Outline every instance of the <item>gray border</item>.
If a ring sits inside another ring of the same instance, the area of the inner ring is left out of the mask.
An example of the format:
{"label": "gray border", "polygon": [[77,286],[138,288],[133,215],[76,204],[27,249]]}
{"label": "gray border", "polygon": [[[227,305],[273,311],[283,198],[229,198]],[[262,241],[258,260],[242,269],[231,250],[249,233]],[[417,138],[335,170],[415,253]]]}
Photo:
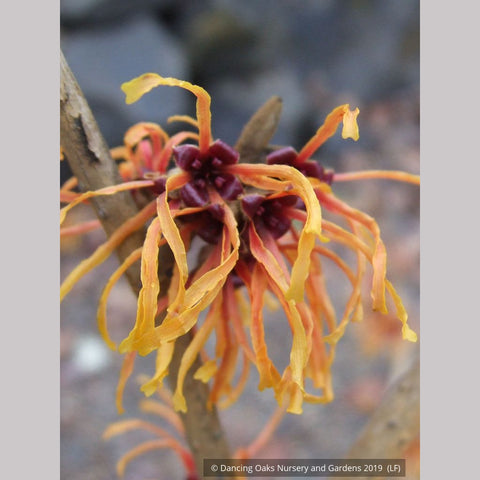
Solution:
{"label": "gray border", "polygon": [[479,88],[480,82],[477,47],[479,40],[477,15],[465,1],[456,4],[421,1],[421,8],[421,246],[421,323],[422,353],[421,366],[422,403],[421,414],[421,476],[424,480],[439,478],[473,478],[477,477],[478,439],[475,427],[478,422],[477,370],[478,332],[478,275],[477,270],[480,265],[478,251],[478,214],[471,208],[478,204],[478,188]]}
{"label": "gray border", "polygon": [[59,478],[59,317],[58,294],[59,275],[58,178],[59,133],[58,120],[59,77],[58,73],[59,29],[59,5],[55,2],[10,2],[5,13],[5,21],[1,31],[2,67],[2,186],[1,190],[2,222],[1,249],[3,258],[2,267],[2,345],[0,356],[2,368],[2,434],[3,440],[2,470],[7,478]]}

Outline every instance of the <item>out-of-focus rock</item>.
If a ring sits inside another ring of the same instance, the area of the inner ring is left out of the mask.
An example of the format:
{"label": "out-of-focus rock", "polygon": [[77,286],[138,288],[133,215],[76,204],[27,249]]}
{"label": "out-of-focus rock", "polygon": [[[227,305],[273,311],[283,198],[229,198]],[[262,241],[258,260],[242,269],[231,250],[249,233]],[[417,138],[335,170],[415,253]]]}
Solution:
{"label": "out-of-focus rock", "polygon": [[157,72],[165,76],[183,78],[187,76],[187,68],[181,46],[171,35],[148,16],[139,15],[126,22],[98,30],[85,30],[64,34],[61,45],[67,61],[86,97],[102,132],[110,146],[116,146],[122,142],[125,131],[133,124],[140,121],[164,122],[168,116],[179,113],[187,113],[185,93],[178,89],[156,89],[134,104],[126,106],[124,93],[120,89],[121,84],[139,75],[149,72]]}
{"label": "out-of-focus rock", "polygon": [[62,24],[70,27],[83,26],[87,23],[91,25],[102,23],[110,23],[125,19],[140,12],[148,12],[155,13],[171,6],[175,0],[137,0],[133,2],[130,0],[61,0],[60,5],[60,11]]}

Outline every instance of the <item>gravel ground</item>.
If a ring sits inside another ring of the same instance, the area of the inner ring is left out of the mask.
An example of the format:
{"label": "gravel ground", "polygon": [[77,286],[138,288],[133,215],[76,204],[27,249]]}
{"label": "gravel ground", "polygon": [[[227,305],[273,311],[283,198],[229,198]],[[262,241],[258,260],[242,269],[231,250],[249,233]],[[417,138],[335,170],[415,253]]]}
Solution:
{"label": "gravel ground", "polygon": [[[214,135],[233,144],[247,118],[272,95],[282,96],[285,110],[274,143],[299,147],[310,137],[332,107],[345,102],[360,106],[360,140],[356,143],[333,138],[315,156],[324,164],[339,172],[379,168],[419,173],[419,101],[418,2],[374,1],[317,2],[305,1],[298,9],[293,1],[217,1],[209,2],[145,0],[138,2],[99,0],[80,1],[61,1],[62,48],[111,147],[121,143],[124,130],[137,121],[146,120],[162,123],[170,114],[193,112],[191,98],[173,89],[152,94],[148,101],[125,107],[119,84],[149,70],[192,81],[205,87],[211,93]],[[61,475],[64,480],[105,480],[115,478],[115,463],[128,449],[151,436],[134,432],[104,442],[101,437],[106,425],[118,419],[113,402],[121,358],[104,346],[97,333],[95,319],[96,305],[102,285],[117,264],[114,258],[80,281],[61,306]],[[362,428],[390,382],[407,367],[418,347],[399,341],[399,328],[373,329],[378,323],[391,327],[391,319],[371,315],[361,324],[351,325],[339,345],[333,370],[336,399],[326,406],[305,405],[304,415],[286,417],[269,445],[261,453],[264,458],[342,458]],[[387,181],[365,181],[335,185],[337,195],[377,219],[387,248],[389,276],[404,299],[413,329],[419,330],[419,188]],[[220,414],[233,449],[251,441],[276,405],[270,392],[257,392],[255,375],[251,375],[246,393],[237,404]],[[156,451],[144,455],[126,468],[125,479],[182,479],[183,471],[176,458],[168,451]],[[113,293],[109,306],[110,329],[120,336],[129,326],[137,304],[126,283],[120,283]],[[104,238],[99,232],[79,240],[62,243],[61,272],[62,278]],[[138,416],[137,403],[142,398],[134,381],[129,384],[125,397],[126,417]],[[283,330],[270,328],[268,333],[273,356],[285,350]],[[152,371],[148,357],[137,364],[137,371]],[[335,303],[341,312],[342,291],[333,293]],[[88,211],[79,208],[76,217],[89,216]],[[68,177],[68,169],[62,166],[62,179]],[[417,478],[413,471],[407,478]]]}

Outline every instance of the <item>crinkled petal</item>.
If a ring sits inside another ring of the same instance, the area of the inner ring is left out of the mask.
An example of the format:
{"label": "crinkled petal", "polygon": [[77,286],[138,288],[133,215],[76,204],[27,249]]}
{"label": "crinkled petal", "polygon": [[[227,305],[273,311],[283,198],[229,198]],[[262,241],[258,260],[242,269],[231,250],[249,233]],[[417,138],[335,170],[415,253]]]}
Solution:
{"label": "crinkled petal", "polygon": [[154,414],[160,417],[173,427],[175,431],[177,431],[180,436],[184,437],[185,433],[185,428],[178,414],[173,409],[173,403],[170,405],[171,398],[166,397],[164,388],[157,390],[159,394],[165,402],[165,404],[155,400],[145,399],[140,400],[139,405],[139,410],[144,413],[150,414]]}
{"label": "crinkled petal", "polygon": [[373,309],[383,313],[387,313],[387,310],[385,297],[386,275],[386,251],[384,243],[380,240],[376,242],[375,251],[372,258],[373,274],[372,287],[371,294],[373,302]]}
{"label": "crinkled petal", "polygon": [[[369,248],[360,240],[356,236],[329,222],[324,221],[324,230],[333,238],[346,245],[354,250],[360,250],[372,264],[373,255]],[[404,327],[402,331],[404,339],[411,341],[416,341],[416,334],[410,328],[407,323],[407,315],[400,298],[389,281],[386,280],[385,285],[392,297],[396,306],[398,316]]]}
{"label": "crinkled petal", "polygon": [[299,415],[303,413],[302,405],[304,392],[302,390],[299,385],[292,380],[291,366],[287,366],[282,377],[281,381],[275,391],[275,396],[280,407],[285,403],[287,404],[286,412]]}
{"label": "crinkled petal", "polygon": [[264,273],[259,264],[255,264],[252,275],[251,285],[249,289],[249,293],[251,298],[251,319],[250,332],[253,346],[256,358],[256,365],[260,376],[258,388],[260,391],[266,388],[273,387],[278,380],[280,376],[276,370],[268,354],[263,321],[263,306],[268,283]]}
{"label": "crinkled petal", "polygon": [[232,390],[231,384],[236,370],[236,364],[239,348],[238,344],[233,339],[233,335],[229,326],[229,321],[224,311],[224,314],[221,319],[220,325],[224,332],[224,336],[226,340],[226,348],[224,349],[219,368],[215,376],[206,407],[210,407],[218,402],[222,395],[229,395]]}
{"label": "crinkled petal", "polygon": [[204,383],[208,383],[211,379],[216,373],[218,369],[216,359],[210,359],[197,369],[194,375],[194,379],[198,380]]}
{"label": "crinkled petal", "polygon": [[290,355],[290,363],[289,367],[292,381],[298,385],[303,390],[303,371],[306,365],[308,357],[308,341],[307,336],[301,316],[299,312],[295,301],[286,299],[279,289],[278,285],[268,276],[268,281],[271,289],[279,300],[288,319],[292,332],[292,345]]}
{"label": "crinkled petal", "polygon": [[386,314],[385,291],[385,283],[387,263],[387,258],[385,246],[380,235],[380,230],[375,220],[370,216],[358,210],[351,207],[337,198],[332,194],[330,194],[316,190],[317,195],[322,205],[327,209],[333,212],[348,218],[365,226],[372,234],[375,240],[375,247],[372,260],[373,272],[372,290],[371,292],[373,303],[373,309]]}
{"label": "crinkled petal", "polygon": [[144,430],[153,433],[159,437],[174,438],[170,433],[154,424],[140,419],[134,418],[115,422],[109,425],[105,430],[102,435],[102,439],[107,440],[119,435],[135,430]]}
{"label": "crinkled petal", "polygon": [[[335,108],[327,117],[322,125],[302,149],[297,156],[297,162],[300,163],[309,159],[315,152],[326,140],[334,135],[340,122],[344,121],[344,133],[354,139],[358,139],[358,126],[355,132],[356,118],[359,112],[358,108],[354,112],[350,112],[348,103]],[[347,138],[345,135],[343,138]]]}
{"label": "crinkled petal", "polygon": [[129,378],[133,372],[134,364],[136,356],[136,352],[130,352],[125,355],[120,373],[119,380],[117,385],[116,394],[116,404],[117,410],[119,414],[123,414],[124,410],[122,402],[124,389]]}
{"label": "crinkled petal", "polygon": [[191,456],[184,448],[180,446],[179,442],[170,438],[165,438],[161,439],[156,439],[144,442],[133,448],[123,456],[121,458],[117,463],[116,469],[119,476],[122,477],[128,464],[133,460],[139,456],[150,451],[166,448],[172,449],[180,455],[184,464],[185,461],[183,457],[187,457]]}
{"label": "crinkled petal", "polygon": [[166,172],[174,150],[174,148],[184,141],[188,139],[193,139],[198,141],[198,134],[191,132],[184,132],[182,131],[172,136],[165,144],[159,156],[158,155],[158,160],[153,163],[153,170],[162,173]]}
{"label": "crinkled petal", "polygon": [[155,134],[162,139],[164,144],[168,140],[169,136],[158,124],[149,122],[141,122],[134,125],[127,130],[124,136],[124,142],[127,146],[132,147],[136,146],[142,139],[152,134]]}
{"label": "crinkled petal", "polygon": [[138,213],[123,224],[114,232],[106,242],[99,246],[91,256],[80,263],[75,268],[66,278],[63,282],[60,289],[60,299],[62,300],[70,291],[73,287],[83,276],[106,260],[110,255],[123,241],[127,236],[143,227],[146,222],[151,218],[155,211],[155,201],[145,207]]}
{"label": "crinkled petal", "polygon": [[157,352],[155,375],[141,386],[141,391],[143,391],[146,396],[150,396],[162,386],[163,379],[165,378],[168,373],[168,368],[174,353],[175,343],[174,341],[159,345]]}
{"label": "crinkled petal", "polygon": [[184,122],[193,126],[198,129],[198,121],[192,117],[188,115],[173,115],[169,117],[168,116],[167,123],[178,122]]}
{"label": "crinkled petal", "polygon": [[177,296],[168,308],[168,312],[174,312],[183,301],[185,290],[185,285],[188,278],[188,267],[186,250],[178,228],[174,220],[168,204],[168,198],[169,186],[171,179],[167,180],[166,189],[164,193],[157,198],[157,205],[158,217],[162,228],[162,232],[168,243],[173,253],[176,264],[179,270],[179,279]]}
{"label": "crinkled petal", "polygon": [[79,224],[61,228],[60,231],[60,237],[63,238],[65,237],[81,235],[97,229],[101,228],[101,224],[99,220],[95,219],[95,220],[86,221]]}
{"label": "crinkled petal", "polygon": [[132,190],[134,189],[150,187],[154,185],[154,182],[150,180],[143,180],[139,181],[134,181],[111,186],[107,187],[94,191],[89,191],[79,195],[69,204],[60,210],[60,224],[62,224],[69,210],[70,210],[75,206],[84,201],[95,196],[112,195],[122,191]]}
{"label": "crinkled petal", "polygon": [[231,388],[230,392],[226,394],[226,397],[221,400],[218,405],[222,410],[227,408],[237,401],[237,400],[243,392],[245,388],[248,379],[250,368],[250,362],[247,355],[244,350],[243,354],[242,369],[237,383],[235,387]]}
{"label": "crinkled petal", "polygon": [[344,112],[343,120],[342,139],[352,138],[356,142],[359,138],[359,130],[358,125],[356,119],[360,112],[357,107],[353,112],[348,108]]}
{"label": "crinkled petal", "polygon": [[400,297],[397,293],[392,284],[387,280],[386,282],[386,286],[394,302],[397,311],[397,315],[400,320],[402,324],[402,335],[403,339],[413,342],[417,342],[417,335],[409,326],[407,322],[408,316],[402,301]]}
{"label": "crinkled petal", "polygon": [[401,171],[387,170],[364,170],[360,171],[354,172],[334,173],[334,177],[335,183],[340,182],[375,179],[383,179],[409,183],[415,185],[420,185],[420,176]]}
{"label": "crinkled petal", "polygon": [[207,272],[187,289],[184,302],[181,308],[181,312],[175,315],[169,315],[158,328],[156,333],[164,342],[184,334],[192,328],[196,321],[199,313],[208,306],[217,295],[226,280],[229,273],[233,269],[238,258],[238,246],[219,266]]}
{"label": "crinkled petal", "polygon": [[177,384],[173,399],[175,411],[187,412],[187,407],[183,391],[183,384],[187,373],[193,364],[195,360],[207,341],[211,333],[221,316],[222,296],[220,293],[214,301],[209,311],[203,324],[196,332],[182,357],[178,371]]}
{"label": "crinkled petal", "polygon": [[[357,273],[352,282],[353,290],[347,302],[344,314],[342,319],[336,330],[330,333],[324,340],[333,345],[335,345],[343,335],[346,327],[351,318],[351,315],[355,312],[358,305],[361,305],[362,295],[362,282],[364,278],[366,267],[366,262],[367,258],[362,251],[357,249],[356,253],[357,257]],[[356,226],[350,220],[350,223],[354,232],[358,237],[358,231]],[[373,256],[369,259],[372,260]]]}
{"label": "crinkled petal", "polygon": [[[189,331],[196,323],[199,313],[207,307],[215,298],[223,286],[229,274],[234,268],[239,256],[240,239],[235,218],[229,207],[224,203],[225,213],[225,222],[224,235],[228,232],[231,244],[232,250],[218,266],[208,271],[190,285],[183,296],[183,301],[177,303],[175,310],[171,309],[162,324],[152,332],[143,336],[138,343],[142,355],[146,354],[160,342],[167,342],[175,339]],[[222,202],[219,194],[216,200]]]}
{"label": "crinkled petal", "polygon": [[113,287],[130,266],[141,258],[142,252],[142,247],[132,252],[124,261],[121,265],[111,276],[107,282],[102,292],[99,302],[97,312],[97,322],[99,331],[106,344],[113,350],[116,350],[116,344],[111,339],[108,333],[107,322],[107,301],[110,293]]}
{"label": "crinkled petal", "polygon": [[240,314],[239,307],[237,303],[233,282],[231,280],[226,282],[223,289],[226,308],[226,313],[230,321],[234,334],[236,342],[242,349],[247,358],[253,363],[257,362],[254,354],[249,344],[243,325],[243,320]]}
{"label": "crinkled petal", "polygon": [[249,234],[249,239],[250,251],[255,258],[265,269],[269,276],[278,286],[285,297],[290,279],[288,273],[277,260],[270,250],[265,245],[258,233],[253,223],[250,223],[248,232]]}
{"label": "crinkled petal", "polygon": [[291,280],[291,284],[286,294],[287,299],[291,299],[299,302],[303,300],[305,283],[309,274],[310,266],[310,256],[315,244],[315,234],[308,232],[304,229],[301,233],[298,245],[298,255],[292,267]]}
{"label": "crinkled petal", "polygon": [[307,178],[294,168],[284,165],[236,164],[228,167],[228,171],[232,173],[247,175],[252,174],[262,175],[268,177],[274,177],[289,181],[293,189],[292,193],[294,193],[301,197],[306,207],[306,220],[299,239],[298,255],[292,267],[291,282],[286,294],[287,298],[300,302],[303,298],[304,290],[304,285],[308,274],[310,262],[310,255],[315,243],[315,237],[323,238],[321,234],[322,224],[322,218],[320,204],[310,183]]}
{"label": "crinkled petal", "polygon": [[210,107],[211,99],[209,94],[202,88],[188,82],[169,77],[165,78],[155,73],[146,73],[128,82],[124,83],[121,87],[126,95],[126,103],[129,104],[133,103],[140,99],[144,94],[156,87],[161,85],[181,87],[187,90],[194,94],[197,98],[197,104],[196,111],[200,136],[199,141],[199,145],[201,152],[205,153],[211,141],[211,116]]}
{"label": "crinkled petal", "polygon": [[161,232],[160,221],[156,217],[148,227],[146,236],[142,251],[141,274],[141,279],[142,287],[139,293],[138,298],[137,316],[135,325],[126,339],[122,341],[119,347],[120,354],[128,351],[132,351],[134,342],[142,335],[153,330],[155,325],[155,318],[157,313],[158,297],[160,290],[160,285],[158,275],[158,265],[159,243]]}

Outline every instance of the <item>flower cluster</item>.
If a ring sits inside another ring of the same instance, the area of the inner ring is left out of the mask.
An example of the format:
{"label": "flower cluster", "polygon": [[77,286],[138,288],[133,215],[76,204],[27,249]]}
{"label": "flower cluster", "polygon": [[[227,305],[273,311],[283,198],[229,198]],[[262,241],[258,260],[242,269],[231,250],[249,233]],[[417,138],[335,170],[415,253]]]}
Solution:
{"label": "flower cluster", "polygon": [[[369,263],[373,271],[371,293],[373,310],[387,313],[387,293],[401,323],[403,339],[416,342],[416,335],[407,324],[407,314],[399,296],[386,276],[386,250],[377,224],[373,218],[341,201],[332,190],[332,182],[355,178],[327,171],[311,156],[343,124],[342,137],[358,140],[357,109],[351,111],[348,104],[335,108],[309,142],[298,152],[291,147],[276,149],[267,155],[264,163],[244,163],[236,150],[222,141],[212,139],[210,97],[205,90],[191,83],[148,73],[122,85],[128,103],[135,102],[154,87],[164,85],[184,88],[196,96],[196,118],[176,116],[169,120],[186,122],[195,129],[170,136],[158,125],[150,123],[137,124],[126,133],[123,146],[112,150],[113,157],[124,160],[118,165],[124,183],[100,190],[77,194],[68,186],[62,187],[62,220],[70,209],[96,195],[109,195],[128,189],[135,195],[146,192],[141,210],[67,276],[61,287],[62,299],[81,277],[105,260],[129,234],[148,225],[143,248],[133,252],[111,276],[100,298],[98,316],[100,332],[108,345],[126,355],[119,386],[124,385],[136,355],[156,354],[156,372],[141,388],[148,396],[160,388],[168,370],[178,338],[190,331],[195,333],[181,360],[173,402],[176,411],[186,411],[188,407],[183,392],[184,379],[199,354],[204,362],[193,376],[200,381],[212,382],[209,403],[224,406],[232,404],[241,394],[252,366],[258,371],[260,389],[272,389],[279,405],[285,405],[288,412],[301,414],[303,402],[326,403],[333,399],[331,369],[336,345],[349,321],[361,320],[363,314],[362,285]],[[135,261],[141,261],[141,281],[136,320],[126,338],[117,346],[108,334],[106,312],[107,299],[114,285]],[[270,358],[265,331],[264,305],[273,296],[285,313],[289,360],[282,372]],[[326,257],[336,264],[351,285],[351,292],[339,319],[336,314],[329,296],[322,263]],[[161,292],[159,276],[159,252],[167,244],[175,260],[169,288]],[[400,172],[362,171],[363,177],[389,178],[418,184],[418,177]],[[354,252],[358,261],[353,269],[330,247],[337,243]],[[196,265],[189,265],[187,255],[195,238],[200,238],[205,247]],[[322,217],[325,210],[339,217],[348,228]],[[211,359],[204,349],[210,337],[215,338],[215,350]],[[243,369],[237,384],[235,374],[239,356],[242,360]],[[307,391],[305,379],[310,379],[314,392]]]}

